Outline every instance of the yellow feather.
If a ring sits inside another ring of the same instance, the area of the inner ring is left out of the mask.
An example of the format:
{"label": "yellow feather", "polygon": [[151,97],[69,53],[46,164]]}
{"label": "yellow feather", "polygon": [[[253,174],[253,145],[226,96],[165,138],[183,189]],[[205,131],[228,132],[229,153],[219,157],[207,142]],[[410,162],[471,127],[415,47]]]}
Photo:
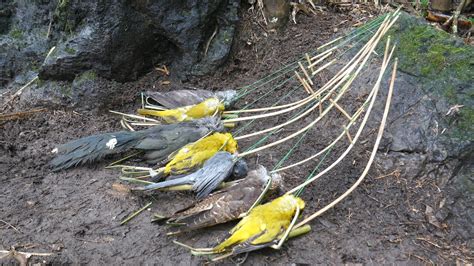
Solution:
{"label": "yellow feather", "polygon": [[138,109],[138,114],[143,115],[148,115],[162,118],[166,123],[174,123],[193,120],[206,117],[211,116],[217,112],[221,112],[224,111],[224,104],[220,102],[217,98],[209,98],[199,104],[161,111],[152,110],[148,109]]}
{"label": "yellow feather", "polygon": [[245,217],[230,231],[231,236],[223,242],[215,247],[213,251],[222,252],[232,246],[248,241],[253,238],[254,238],[249,244],[255,245],[267,243],[278,239],[289,226],[297,208],[304,209],[305,204],[303,200],[290,194],[287,194],[276,199],[268,203],[258,206],[251,210],[249,214]]}
{"label": "yellow feather", "polygon": [[192,143],[187,145],[180,149],[167,165],[164,168],[164,174],[183,174],[188,172],[191,170],[201,166],[207,160],[213,156],[219,151],[226,151],[230,153],[234,153],[237,152],[238,145],[230,133],[215,133]]}

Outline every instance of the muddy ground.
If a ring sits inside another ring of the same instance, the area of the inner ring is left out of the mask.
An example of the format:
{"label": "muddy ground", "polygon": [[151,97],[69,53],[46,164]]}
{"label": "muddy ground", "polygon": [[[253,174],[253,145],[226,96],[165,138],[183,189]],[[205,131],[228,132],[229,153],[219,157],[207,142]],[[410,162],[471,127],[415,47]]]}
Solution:
{"label": "muddy ground", "polygon": [[[127,264],[154,264],[177,265],[202,264],[206,258],[192,257],[187,250],[173,244],[164,227],[150,222],[152,213],[169,213],[192,201],[191,193],[156,193],[152,198],[131,194],[119,188],[118,171],[103,169],[111,159],[101,163],[53,173],[48,166],[54,145],[95,133],[118,130],[120,126],[115,117],[106,112],[108,108],[131,113],[139,104],[138,93],[145,89],[163,90],[181,87],[179,83],[172,81],[171,85],[163,85],[162,81],[168,79],[155,70],[136,82],[123,84],[123,93],[98,112],[80,112],[68,109],[52,109],[25,119],[2,123],[0,133],[0,202],[0,249],[8,249],[13,246],[18,250],[29,252],[53,252],[49,257],[32,257],[29,262],[60,263]],[[447,239],[444,233],[457,225],[447,225],[442,229],[435,227],[425,219],[425,202],[441,199],[445,196],[432,181],[382,171],[380,165],[374,164],[366,180],[350,197],[311,224],[311,233],[287,242],[280,251],[266,249],[250,254],[244,263],[249,265],[260,264],[405,263],[409,264],[470,262],[470,251],[459,239]],[[305,52],[335,37],[367,14],[347,14],[327,12],[310,17],[298,15],[298,26],[290,23],[283,33],[265,36],[261,26],[256,25],[254,15],[244,12],[233,54],[228,64],[212,76],[195,78],[186,81],[183,85],[209,88],[238,87],[255,81],[297,59]],[[373,145],[374,133],[369,129],[364,131],[361,141],[340,166],[306,189],[302,196],[307,204],[304,214],[312,213],[345,191],[357,178],[364,168]],[[334,111],[310,132],[286,164],[304,159],[327,145],[339,130],[344,117],[339,113]],[[223,237],[232,224],[227,224],[177,237],[181,241],[201,247],[211,246]],[[292,141],[248,157],[251,166],[258,162],[271,169],[295,142]],[[312,162],[283,173],[285,184],[284,191],[296,185],[311,172],[317,162]],[[249,133],[289,119],[290,115],[260,120],[248,128]],[[310,116],[271,137],[269,141],[285,136],[307,124],[314,117]],[[122,227],[120,221],[150,201],[154,202],[151,208]],[[288,91],[288,87],[284,87],[254,105],[269,106]],[[346,142],[333,149],[321,166],[326,166],[337,158],[346,146]],[[361,103],[361,99],[346,98],[341,103],[353,112]],[[237,107],[241,107],[263,93],[262,89],[240,100]],[[253,138],[239,143],[243,151],[259,138]],[[296,91],[287,101],[294,101],[305,95],[303,91]],[[316,82],[325,82],[329,77],[322,74]],[[2,259],[2,263],[15,261]],[[236,261],[228,260],[223,263],[232,263]],[[383,158],[382,150],[378,155]]]}

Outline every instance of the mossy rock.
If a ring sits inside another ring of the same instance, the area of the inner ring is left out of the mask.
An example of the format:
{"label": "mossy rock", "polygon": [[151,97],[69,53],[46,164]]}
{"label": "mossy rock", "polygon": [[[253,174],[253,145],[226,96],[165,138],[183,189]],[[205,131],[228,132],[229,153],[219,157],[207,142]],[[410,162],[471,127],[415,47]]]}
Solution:
{"label": "mossy rock", "polygon": [[446,122],[451,129],[451,137],[474,141],[474,47],[465,44],[459,39],[443,31],[436,29],[422,20],[407,14],[403,12],[398,22],[389,34],[397,45],[395,56],[399,58],[399,69],[418,78],[422,89],[428,94],[440,100],[445,100],[449,106],[463,105],[458,114],[451,117],[446,117]]}
{"label": "mossy rock", "polygon": [[79,86],[89,81],[93,81],[97,79],[97,74],[95,71],[91,70],[87,71],[86,71],[76,77],[73,82],[75,85]]}
{"label": "mossy rock", "polygon": [[23,33],[20,29],[16,28],[12,28],[14,29],[11,29],[9,33],[10,37],[13,37],[11,38],[19,40],[23,39]]}

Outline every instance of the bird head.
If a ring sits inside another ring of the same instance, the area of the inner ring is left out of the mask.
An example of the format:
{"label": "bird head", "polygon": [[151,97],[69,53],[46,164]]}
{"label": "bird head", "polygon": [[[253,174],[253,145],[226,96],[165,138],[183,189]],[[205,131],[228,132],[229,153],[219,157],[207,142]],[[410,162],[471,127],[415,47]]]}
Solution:
{"label": "bird head", "polygon": [[300,210],[303,210],[305,206],[305,202],[300,198],[295,196],[292,194],[286,194],[279,198],[278,198],[280,201],[280,206],[288,210],[295,210],[296,212],[296,207],[299,207]]}
{"label": "bird head", "polygon": [[227,139],[225,142],[223,149],[223,150],[228,151],[228,152],[233,154],[237,152],[238,148],[238,146],[237,142],[233,137],[231,133],[225,133],[225,135]]}
{"label": "bird head", "polygon": [[294,201],[293,205],[294,203],[294,205],[299,207],[301,211],[302,210],[305,208],[305,203],[301,198],[294,196],[293,195]]}
{"label": "bird head", "polygon": [[237,93],[237,91],[233,90],[227,90],[223,91],[219,91],[215,93],[216,97],[220,99],[223,103],[225,107],[225,108],[229,108],[232,106],[236,99]]}
{"label": "bird head", "polygon": [[192,122],[199,126],[203,126],[204,128],[202,129],[206,129],[209,130],[205,132],[220,132],[224,130],[224,127],[220,119],[221,118],[216,116],[214,117],[209,117],[193,120]]}
{"label": "bird head", "polygon": [[225,107],[223,103],[223,102],[216,98],[209,98],[204,101],[206,105],[206,106],[209,110],[224,111]]}
{"label": "bird head", "polygon": [[273,173],[269,176],[271,176],[272,181],[271,185],[269,189],[272,191],[275,191],[281,188],[283,184],[281,175],[280,175],[277,173]]}
{"label": "bird head", "polygon": [[248,166],[245,160],[241,159],[239,160],[237,160],[237,161],[234,165],[232,174],[235,179],[240,179],[245,177],[246,175],[247,177],[248,170]]}

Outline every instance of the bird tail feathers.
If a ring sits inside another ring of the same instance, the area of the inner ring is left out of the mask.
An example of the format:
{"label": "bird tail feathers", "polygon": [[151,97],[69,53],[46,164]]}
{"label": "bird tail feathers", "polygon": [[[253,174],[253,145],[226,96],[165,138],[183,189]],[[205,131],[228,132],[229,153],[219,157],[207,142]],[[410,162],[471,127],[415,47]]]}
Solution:
{"label": "bird tail feathers", "polygon": [[140,134],[138,132],[134,132],[120,131],[122,132],[108,133],[90,136],[69,142],[54,149],[53,152],[58,154],[50,163],[54,171],[65,169],[90,162],[96,161],[107,155],[123,152],[134,147],[140,138]]}

